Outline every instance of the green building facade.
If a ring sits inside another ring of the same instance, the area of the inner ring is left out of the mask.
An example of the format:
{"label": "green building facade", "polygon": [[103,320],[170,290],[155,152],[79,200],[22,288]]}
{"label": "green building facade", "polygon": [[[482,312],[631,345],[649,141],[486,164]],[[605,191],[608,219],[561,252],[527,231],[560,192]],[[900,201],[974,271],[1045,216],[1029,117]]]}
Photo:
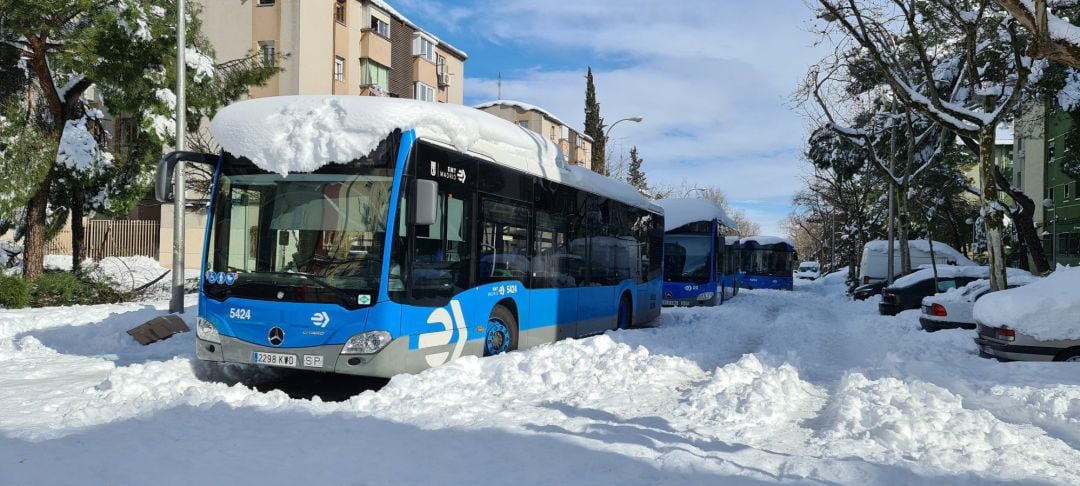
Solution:
{"label": "green building facade", "polygon": [[1051,264],[1080,265],[1080,198],[1077,181],[1062,171],[1062,163],[1066,158],[1080,156],[1080,147],[1070,149],[1066,144],[1066,136],[1071,131],[1079,128],[1070,114],[1057,110],[1049,110],[1046,122],[1046,164],[1044,174],[1044,223],[1041,229],[1048,258]]}

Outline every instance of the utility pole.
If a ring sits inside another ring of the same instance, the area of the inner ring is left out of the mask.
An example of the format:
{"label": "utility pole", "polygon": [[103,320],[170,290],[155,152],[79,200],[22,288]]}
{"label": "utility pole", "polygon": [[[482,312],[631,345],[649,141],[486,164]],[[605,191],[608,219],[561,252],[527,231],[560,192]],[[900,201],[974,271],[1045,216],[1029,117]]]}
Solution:
{"label": "utility pole", "polygon": [[[185,175],[185,164],[181,161],[176,165],[174,177],[174,206],[172,282],[171,296],[169,309],[170,313],[184,313],[185,226],[186,198]],[[186,103],[185,96],[186,64],[185,0],[177,0],[177,27],[176,128],[176,139],[175,150],[180,151],[185,150]]]}
{"label": "utility pole", "polygon": [[888,255],[887,272],[887,285],[891,286],[894,279],[894,259],[895,203],[895,182],[893,177],[894,171],[894,162],[896,154],[896,126],[893,126],[890,138],[889,171],[887,175],[889,179],[888,202],[889,206],[888,221],[888,238],[887,251]]}

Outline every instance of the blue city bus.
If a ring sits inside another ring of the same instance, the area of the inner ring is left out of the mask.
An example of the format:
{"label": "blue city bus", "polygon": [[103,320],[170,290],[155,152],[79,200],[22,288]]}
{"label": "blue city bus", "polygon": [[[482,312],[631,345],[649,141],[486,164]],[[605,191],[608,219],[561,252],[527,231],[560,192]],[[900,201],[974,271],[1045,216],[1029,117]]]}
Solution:
{"label": "blue city bus", "polygon": [[793,244],[786,239],[770,236],[753,236],[741,239],[742,276],[741,287],[749,289],[769,289],[792,290],[794,283],[793,273],[794,262],[797,258]]}
{"label": "blue city bus", "polygon": [[[200,360],[256,364],[378,377],[422,371],[465,355],[488,356],[567,338],[650,324],[661,314],[663,211],[627,185],[568,164],[552,142],[474,108],[408,100],[365,97],[279,97],[244,101],[226,108],[213,120],[212,131],[224,150],[218,155],[173,152],[158,165],[158,199],[171,200],[171,174],[177,161],[213,164],[215,168],[198,299],[196,352]],[[383,130],[389,118],[400,126],[383,134],[369,153],[347,160],[332,160],[306,171],[280,171],[289,162],[267,158],[267,154],[290,153],[299,133],[307,147],[329,147],[335,138]],[[330,118],[315,125],[301,115],[314,110]],[[234,140],[233,132],[255,137]]]}
{"label": "blue city bus", "polygon": [[720,206],[703,199],[665,199],[657,202],[665,211],[664,262],[664,306],[709,306],[718,305],[734,295],[739,269],[737,262],[738,248],[729,246],[724,233],[736,226]]}

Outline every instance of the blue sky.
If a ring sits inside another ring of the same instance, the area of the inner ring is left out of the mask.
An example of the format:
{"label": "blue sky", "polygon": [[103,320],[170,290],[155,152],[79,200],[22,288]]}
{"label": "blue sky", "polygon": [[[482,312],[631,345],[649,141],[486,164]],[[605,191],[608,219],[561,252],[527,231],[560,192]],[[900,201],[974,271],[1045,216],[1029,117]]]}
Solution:
{"label": "blue sky", "polygon": [[812,14],[801,0],[682,0],[675,2],[632,0],[580,0],[576,2],[544,2],[533,0],[389,0],[396,9],[437,36],[470,54],[465,67],[465,103],[472,104],[496,99],[498,75],[502,77],[502,96],[540,106],[582,130],[586,68],[592,66],[602,115],[608,123],[629,116],[644,116],[642,124],[624,122],[612,130],[609,148],[622,153],[637,145],[649,182],[673,186],[720,187],[733,206],[744,211],[769,234],[781,234],[780,222],[790,211],[791,196],[804,185],[800,179],[808,170],[800,158],[807,131],[799,110],[791,106],[790,96],[811,65],[823,56],[809,30]]}

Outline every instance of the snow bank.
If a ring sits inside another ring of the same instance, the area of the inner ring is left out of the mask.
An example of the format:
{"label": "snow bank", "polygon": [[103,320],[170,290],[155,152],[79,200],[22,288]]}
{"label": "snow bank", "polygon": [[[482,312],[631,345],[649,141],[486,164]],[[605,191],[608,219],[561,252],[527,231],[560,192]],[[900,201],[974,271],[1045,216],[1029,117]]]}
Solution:
{"label": "snow bank", "polygon": [[693,222],[718,220],[729,228],[737,228],[735,221],[728,216],[722,207],[710,201],[704,199],[684,198],[677,199],[666,199],[655,201],[658,205],[664,208],[665,218],[665,231],[670,231]]}
{"label": "snow bank", "polygon": [[[915,461],[954,471],[974,471],[1010,477],[1031,475],[1037,477],[1049,474],[1074,451],[1062,441],[1045,436],[1036,426],[1005,423],[986,410],[970,410],[964,407],[962,398],[941,387],[921,381],[909,382],[890,377],[872,380],[860,373],[852,373],[843,379],[835,395],[823,414],[828,423],[820,436],[829,451],[841,457],[855,454],[866,459],[892,462]],[[1043,462],[1021,459],[1032,451],[1056,464],[1050,467]]]}
{"label": "snow bank", "polygon": [[[935,257],[944,258],[949,261],[961,266],[977,266],[977,264],[966,257],[960,252],[945,243],[934,241],[933,246]],[[888,250],[888,240],[874,240],[864,244],[864,252],[870,252],[887,254]],[[910,249],[928,254],[930,253],[930,240],[908,240]],[[894,242],[894,255],[898,258],[900,253],[898,242]]]}
{"label": "snow bank", "polygon": [[1080,339],[1080,267],[1059,267],[1056,271],[1039,281],[1017,288],[993,293],[980,299],[974,307],[974,316],[979,323],[996,327],[1006,325],[1039,340],[1071,340]]}

